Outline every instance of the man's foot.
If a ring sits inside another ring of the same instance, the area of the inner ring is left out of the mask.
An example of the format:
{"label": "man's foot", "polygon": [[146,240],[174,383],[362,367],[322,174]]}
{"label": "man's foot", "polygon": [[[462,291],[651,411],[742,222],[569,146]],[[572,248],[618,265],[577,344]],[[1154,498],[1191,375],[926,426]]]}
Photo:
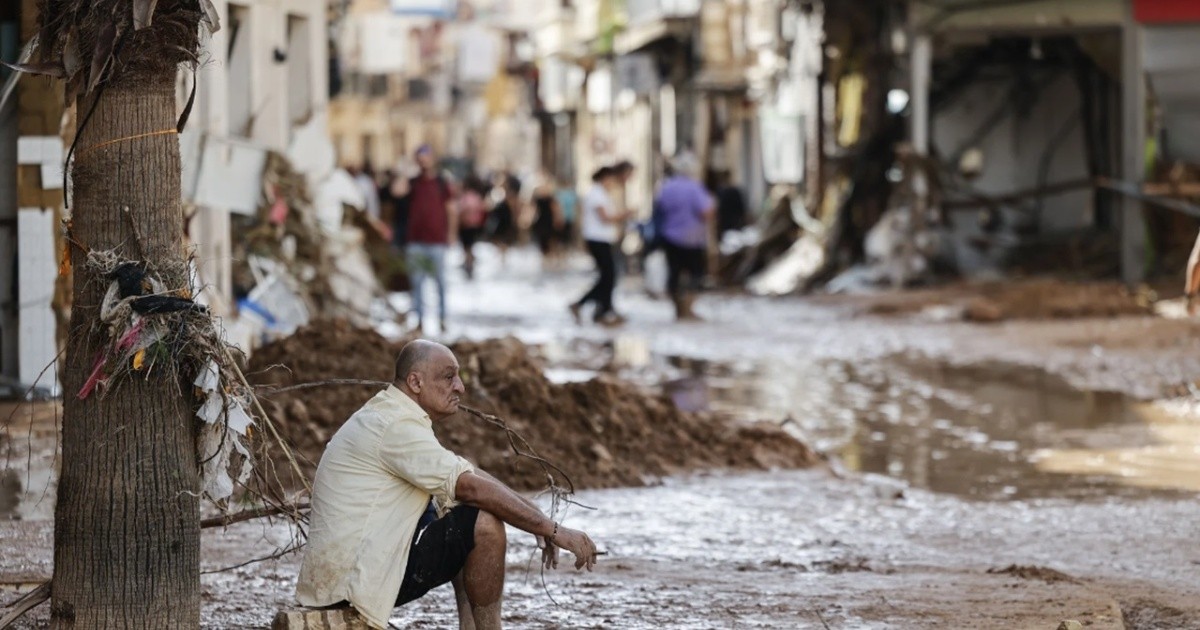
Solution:
{"label": "man's foot", "polygon": [[572,303],[574,304],[569,305],[569,310],[575,323],[578,325],[582,324],[581,309],[581,305]]}

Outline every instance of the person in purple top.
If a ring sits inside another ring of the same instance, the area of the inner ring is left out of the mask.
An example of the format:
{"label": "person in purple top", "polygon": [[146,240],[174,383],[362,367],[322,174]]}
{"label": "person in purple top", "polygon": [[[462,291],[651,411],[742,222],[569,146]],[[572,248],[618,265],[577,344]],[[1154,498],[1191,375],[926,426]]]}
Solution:
{"label": "person in purple top", "polygon": [[700,288],[705,274],[708,237],[715,205],[712,198],[696,177],[700,165],[691,153],[682,153],[673,160],[674,175],[664,182],[656,198],[656,205],[661,213],[659,224],[661,232],[661,242],[665,250],[668,264],[668,290],[674,302],[677,320],[698,320],[692,309],[696,291]]}

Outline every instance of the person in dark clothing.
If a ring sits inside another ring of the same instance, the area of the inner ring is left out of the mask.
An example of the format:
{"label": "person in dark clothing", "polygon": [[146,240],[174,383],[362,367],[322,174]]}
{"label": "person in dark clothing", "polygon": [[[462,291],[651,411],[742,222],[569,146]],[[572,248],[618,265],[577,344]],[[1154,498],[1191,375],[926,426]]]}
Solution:
{"label": "person in dark clothing", "polygon": [[555,193],[554,179],[543,170],[539,176],[539,181],[533,192],[533,199],[535,215],[531,231],[538,244],[543,257],[543,268],[557,266],[560,249],[560,240],[558,234],[563,224],[562,212],[557,200]]}
{"label": "person in dark clothing", "polygon": [[486,231],[490,241],[500,249],[502,262],[506,256],[507,249],[516,243],[519,235],[517,222],[520,206],[519,194],[520,190],[520,180],[508,174],[501,176],[500,181],[493,190],[493,198],[499,197],[495,202],[489,214]]}
{"label": "person in dark clothing", "polygon": [[745,227],[747,218],[747,205],[742,190],[732,182],[731,175],[727,170],[718,175],[716,188],[718,243],[726,232],[739,230]]}
{"label": "person in dark clothing", "polygon": [[402,174],[397,173],[388,183],[386,194],[382,196],[385,203],[390,202],[392,209],[391,223],[393,228],[392,235],[392,244],[400,253],[404,250],[407,240],[411,180]]}
{"label": "person in dark clothing", "polygon": [[550,256],[553,252],[555,229],[556,223],[555,201],[552,190],[536,191],[533,198],[535,210],[535,217],[532,229],[534,236],[538,242],[539,248],[544,257]]}

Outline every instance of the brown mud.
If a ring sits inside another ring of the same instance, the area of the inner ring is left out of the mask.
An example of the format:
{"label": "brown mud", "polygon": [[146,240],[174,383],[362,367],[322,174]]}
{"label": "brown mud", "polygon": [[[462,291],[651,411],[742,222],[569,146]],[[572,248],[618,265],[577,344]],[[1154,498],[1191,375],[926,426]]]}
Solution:
{"label": "brown mud", "polygon": [[[816,464],[819,460],[812,450],[771,422],[741,423],[711,414],[680,411],[666,395],[652,395],[634,385],[604,374],[587,382],[556,384],[547,379],[543,365],[521,341],[510,338],[478,342],[463,341],[453,345],[467,389],[465,404],[500,417],[542,457],[562,468],[576,488],[641,486],[668,475],[696,470],[797,468]],[[257,384],[282,386],[335,379],[391,380],[395,354],[402,343],[391,344],[376,333],[336,321],[311,324],[290,337],[262,348],[251,358],[251,379]],[[336,385],[264,395],[266,409],[301,455],[310,475],[328,439],[354,411],[379,390],[379,386]],[[532,460],[515,455],[504,430],[463,412],[434,425],[442,444],[521,491],[546,487],[546,471]]]}
{"label": "brown mud", "polygon": [[909,315],[941,308],[947,318],[983,323],[1011,320],[1106,318],[1152,314],[1149,295],[1131,292],[1124,285],[1114,282],[1074,282],[1049,278],[1037,279],[971,283],[957,283],[941,287],[862,297],[864,312],[876,315]]}

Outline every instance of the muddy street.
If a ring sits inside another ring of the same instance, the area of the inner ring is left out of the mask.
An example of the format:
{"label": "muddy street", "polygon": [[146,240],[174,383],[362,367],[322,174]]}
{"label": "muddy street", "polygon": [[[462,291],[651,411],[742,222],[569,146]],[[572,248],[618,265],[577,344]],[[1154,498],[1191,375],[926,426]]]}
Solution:
{"label": "muddy street", "polygon": [[[736,295],[706,295],[697,305],[706,322],[676,326],[667,307],[630,282],[618,294],[618,307],[631,321],[618,330],[573,324],[565,302],[589,282],[584,266],[544,277],[524,250],[511,252],[503,269],[482,250],[481,272],[472,284],[457,276],[451,286],[449,339],[483,339],[513,334],[534,347],[552,382],[586,381],[598,373],[613,374],[665,394],[681,409],[709,411],[733,421],[770,420],[824,452],[828,463],[804,471],[704,472],[663,478],[646,487],[582,491],[577,498],[596,510],[572,508],[565,523],[587,530],[606,553],[594,573],[538,572],[530,536],[510,530],[505,621],[516,628],[1053,628],[1072,618],[1092,628],[1200,628],[1200,555],[1191,551],[1200,515],[1200,411],[1183,392],[1200,374],[1200,327],[1185,321],[1138,316],[1113,319],[1014,320],[991,324],[938,320],[920,311],[882,314],[861,297],[763,299]],[[219,571],[286,546],[293,536],[283,523],[249,522],[203,535],[205,628],[265,627],[276,610],[291,603],[299,559],[294,555]],[[23,485],[0,529],[6,552],[0,560],[6,594],[49,576],[52,491],[53,413],[7,434],[7,450],[34,463],[14,468]],[[394,612],[397,627],[446,628],[453,622],[452,592],[445,588]],[[22,628],[45,625],[43,609]]]}

